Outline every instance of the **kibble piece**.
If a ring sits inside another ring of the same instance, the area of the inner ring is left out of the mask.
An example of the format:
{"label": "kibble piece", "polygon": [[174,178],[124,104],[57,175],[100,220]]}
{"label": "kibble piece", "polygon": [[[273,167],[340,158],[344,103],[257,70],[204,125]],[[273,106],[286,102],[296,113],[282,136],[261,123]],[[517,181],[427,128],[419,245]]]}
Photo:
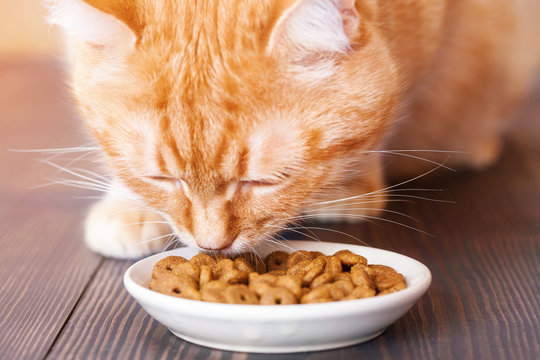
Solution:
{"label": "kibble piece", "polygon": [[326,263],[325,268],[323,272],[332,274],[333,277],[338,275],[338,274],[342,273],[342,264],[339,258],[335,256],[328,256],[330,257],[326,257]]}
{"label": "kibble piece", "polygon": [[262,292],[260,299],[260,305],[286,305],[297,304],[298,300],[288,289],[281,287],[273,287],[269,286],[266,290]]}
{"label": "kibble piece", "polygon": [[324,272],[315,278],[310,284],[310,288],[314,289],[322,285],[327,283],[331,283],[333,280],[333,274],[328,272]]}
{"label": "kibble piece", "polygon": [[314,289],[313,289],[301,297],[301,304],[315,303],[330,302],[332,301],[331,291],[330,293],[331,285],[329,284],[324,284]]}
{"label": "kibble piece", "polygon": [[381,295],[390,293],[405,289],[406,285],[405,279],[402,274],[398,273],[392,268],[387,266],[381,265],[368,265],[368,270],[372,276],[373,282],[377,290]]}
{"label": "kibble piece", "polygon": [[241,284],[231,285],[226,288],[224,292],[224,297],[226,302],[232,304],[240,304],[249,305],[258,304],[259,300],[256,294],[250,290],[249,290],[248,286]]}
{"label": "kibble piece", "polygon": [[349,269],[358,264],[366,265],[367,263],[367,259],[357,254],[355,254],[348,250],[342,250],[337,252],[333,255],[340,259],[341,262],[344,267]]}
{"label": "kibble piece", "polygon": [[213,302],[224,303],[226,302],[224,293],[228,286],[228,284],[222,281],[215,280],[208,283],[201,287],[200,291],[201,297],[203,301]]}
{"label": "kibble piece", "polygon": [[189,262],[199,267],[203,265],[213,266],[217,263],[215,259],[216,258],[211,257],[211,256],[204,253],[199,253],[190,259]]}
{"label": "kibble piece", "polygon": [[186,275],[191,277],[193,279],[198,281],[200,277],[200,268],[192,263],[188,262],[185,262],[178,265],[173,269],[172,273],[178,276],[182,276]]}
{"label": "kibble piece", "polygon": [[188,261],[184,258],[179,256],[169,256],[157,262],[154,266],[152,274],[152,278],[155,278],[159,276],[164,273],[171,272],[178,265],[182,263]]}
{"label": "kibble piece", "polygon": [[246,260],[242,258],[237,258],[234,260],[234,264],[237,270],[245,271],[249,273],[256,272],[256,271],[252,264],[251,264]]}
{"label": "kibble piece", "polygon": [[321,256],[311,261],[311,263],[307,265],[307,271],[302,278],[302,282],[303,286],[309,286],[313,280],[314,279],[318,276],[323,273],[325,265],[326,265],[326,259]]}
{"label": "kibble piece", "polygon": [[200,268],[199,286],[201,287],[206,284],[213,280],[213,272],[212,268],[208,265],[202,265]]}
{"label": "kibble piece", "polygon": [[249,252],[245,252],[247,253],[242,253],[236,256],[235,260],[240,258],[246,260],[255,270],[256,271],[261,274],[266,272],[266,265],[264,261],[261,257],[256,254]]}
{"label": "kibble piece", "polygon": [[286,270],[287,268],[287,262],[289,255],[288,253],[281,251],[275,251],[270,254],[265,258],[265,262],[267,269],[268,273],[269,272],[276,270]]}
{"label": "kibble piece", "polygon": [[185,275],[181,275],[179,276],[172,273],[166,273],[158,278],[150,280],[149,289],[165,294],[177,297],[186,298],[194,300],[201,300],[201,296],[198,290],[197,282],[189,276]]}
{"label": "kibble piece", "polygon": [[278,277],[276,282],[275,283],[276,286],[282,287],[287,289],[294,295],[298,298],[300,298],[301,294],[301,285],[302,281],[299,277],[291,275],[284,275]]}
{"label": "kibble piece", "polygon": [[298,250],[300,251],[296,251],[289,256],[287,262],[287,268],[290,269],[292,268],[300,262],[303,261],[308,260],[312,260],[311,256],[309,252],[305,250]]}

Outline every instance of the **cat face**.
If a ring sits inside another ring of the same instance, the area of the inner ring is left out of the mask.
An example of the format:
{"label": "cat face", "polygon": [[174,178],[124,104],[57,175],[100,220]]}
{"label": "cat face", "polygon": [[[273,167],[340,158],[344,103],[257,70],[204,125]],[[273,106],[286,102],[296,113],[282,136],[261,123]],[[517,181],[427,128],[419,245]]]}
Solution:
{"label": "cat face", "polygon": [[184,243],[202,248],[238,252],[268,238],[292,220],[308,205],[350,177],[367,151],[373,149],[384,135],[393,112],[398,79],[383,38],[369,22],[370,11],[355,5],[354,1],[325,0],[317,1],[249,1],[240,3],[227,1],[185,2],[147,2],[90,1],[66,1],[57,1],[53,19],[69,33],[73,65],[73,89],[89,128],[104,150],[109,165],[117,178],[144,202],[164,214]]}

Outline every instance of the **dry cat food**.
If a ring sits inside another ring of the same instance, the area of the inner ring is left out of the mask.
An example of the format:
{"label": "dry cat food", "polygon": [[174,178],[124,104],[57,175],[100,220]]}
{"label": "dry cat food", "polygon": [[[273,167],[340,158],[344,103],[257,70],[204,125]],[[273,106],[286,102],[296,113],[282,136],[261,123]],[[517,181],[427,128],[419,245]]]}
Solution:
{"label": "dry cat food", "polygon": [[404,276],[390,267],[381,265],[368,265],[366,258],[346,250],[339,251],[329,257],[319,252],[300,250],[290,254],[280,251],[269,254],[264,260],[252,253],[244,253],[230,259],[220,254],[213,256],[201,252],[190,260],[177,256],[170,256],[159,261],[155,264],[149,285],[149,289],[165,294],[183,298],[213,302],[237,304],[257,304],[264,305],[317,303],[364,298],[391,293],[404,289],[406,285]]}

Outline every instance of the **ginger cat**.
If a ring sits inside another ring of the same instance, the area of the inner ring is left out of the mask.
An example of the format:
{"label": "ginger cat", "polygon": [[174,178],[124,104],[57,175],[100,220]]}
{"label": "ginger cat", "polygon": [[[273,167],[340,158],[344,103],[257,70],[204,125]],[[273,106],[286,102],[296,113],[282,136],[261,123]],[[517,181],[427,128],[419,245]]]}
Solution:
{"label": "ginger cat", "polygon": [[[162,249],[171,230],[187,245],[215,251],[240,252],[268,239],[302,212],[337,220],[349,204],[348,218],[359,219],[368,214],[374,214],[384,206],[383,149],[419,149],[460,151],[447,164],[453,167],[484,167],[497,158],[507,115],[526,90],[540,54],[532,45],[540,32],[535,28],[538,2],[501,0],[386,0],[192,0],[49,0],[50,22],[60,26],[67,35],[73,90],[88,128],[102,148],[115,180],[107,196],[92,207],[86,222],[86,242],[92,250],[112,257],[139,257]],[[410,177],[434,166],[428,162],[410,162],[404,157],[392,162],[390,174]],[[428,160],[444,161],[448,154],[426,151]],[[353,197],[330,207],[325,207],[323,200]]]}

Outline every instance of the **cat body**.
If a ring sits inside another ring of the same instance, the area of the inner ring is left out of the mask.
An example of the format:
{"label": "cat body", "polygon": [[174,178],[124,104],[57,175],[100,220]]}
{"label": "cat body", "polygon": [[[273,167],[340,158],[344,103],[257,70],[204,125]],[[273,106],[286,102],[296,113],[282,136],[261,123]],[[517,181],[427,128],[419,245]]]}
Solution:
{"label": "cat body", "polygon": [[[339,219],[346,208],[348,220],[376,214],[385,204],[383,158],[386,149],[457,151],[448,161],[448,166],[480,168],[489,164],[497,157],[510,109],[525,93],[540,54],[532,40],[538,33],[532,18],[535,1],[435,0],[384,1],[364,0],[161,1],[53,0],[50,20],[63,28],[67,35],[73,90],[88,128],[101,146],[115,180],[108,195],[91,209],[86,224],[86,241],[93,250],[109,256],[136,257],[163,249],[165,237],[173,231],[185,244],[211,250],[238,252],[248,250],[306,212],[323,219]],[[426,161],[412,163],[406,155],[386,166],[393,176],[412,176],[433,167],[433,162],[447,161],[447,153],[425,152]],[[336,198],[338,206],[326,206]]]}

